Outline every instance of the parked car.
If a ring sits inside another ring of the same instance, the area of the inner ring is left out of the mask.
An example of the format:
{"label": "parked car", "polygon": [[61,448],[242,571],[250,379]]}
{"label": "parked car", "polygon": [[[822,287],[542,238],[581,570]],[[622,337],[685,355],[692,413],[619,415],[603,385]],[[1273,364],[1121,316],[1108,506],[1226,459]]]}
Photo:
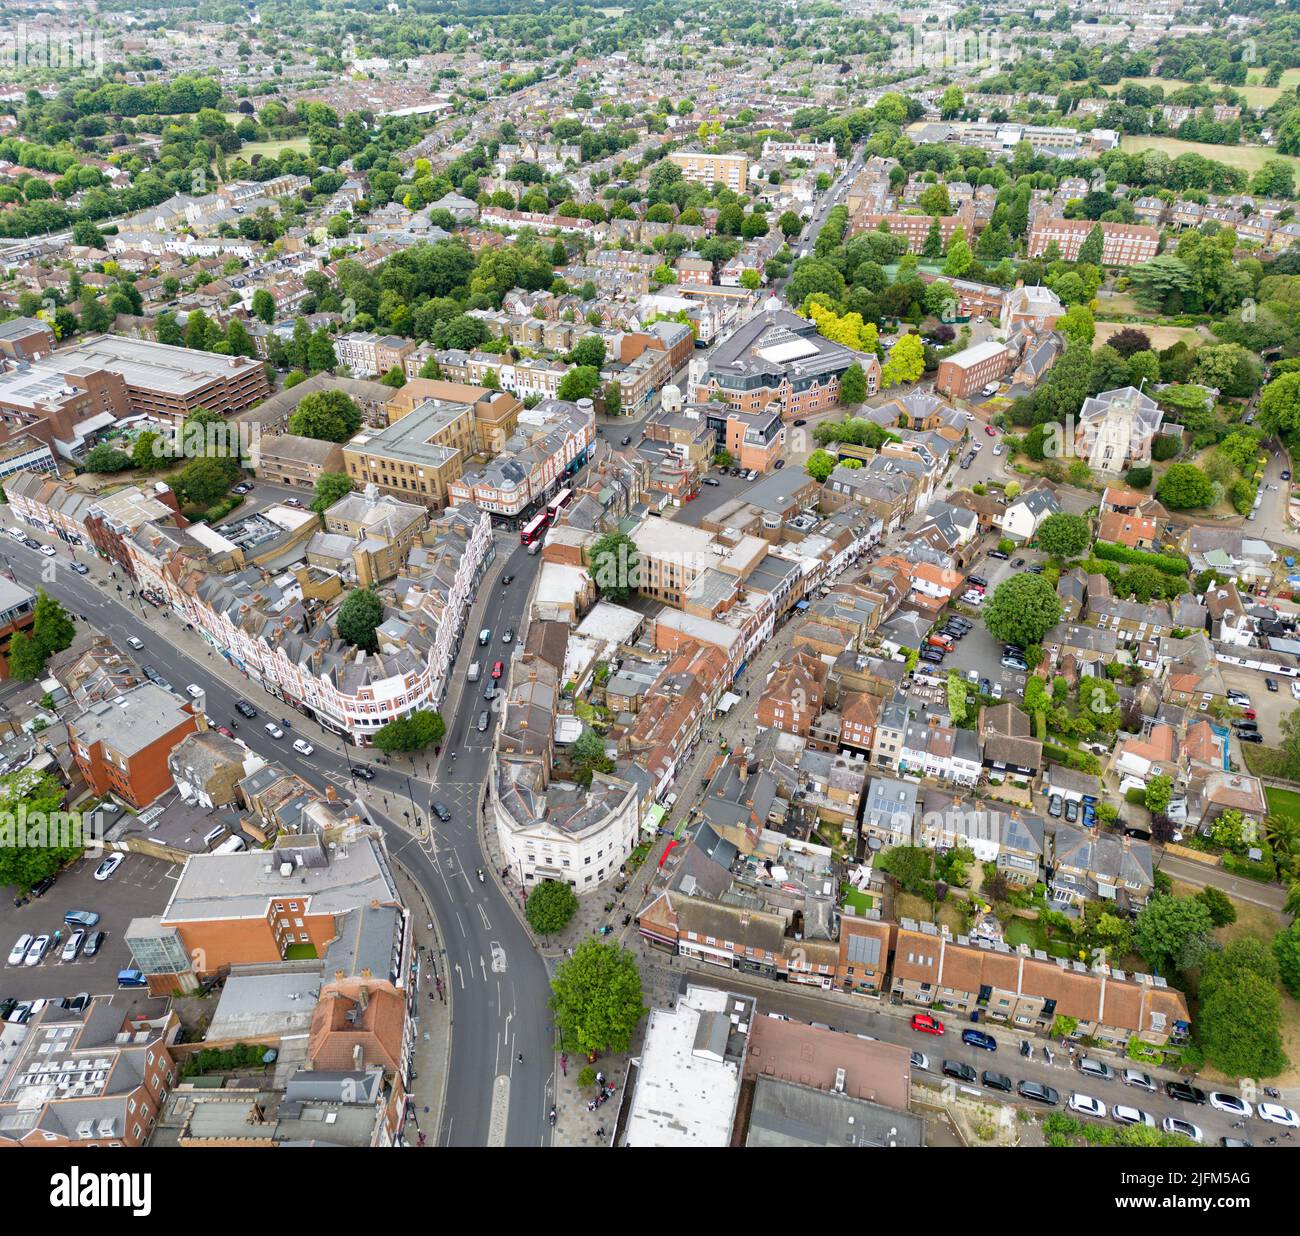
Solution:
{"label": "parked car", "polygon": [[64,914],[64,924],[72,928],[84,928],[88,929],[96,926],[100,920],[100,913],[87,910],[72,910]]}
{"label": "parked car", "polygon": [[71,933],[63,946],[61,957],[61,962],[71,962],[75,960],[86,938],[86,933],[82,930],[78,930]]}
{"label": "parked car", "polygon": [[1063,802],[1061,794],[1052,794],[1049,800],[1048,809],[1049,816],[1055,818],[1061,818],[1063,811]]}
{"label": "parked car", "polygon": [[1059,1101],[1059,1094],[1053,1087],[1031,1081],[1021,1081],[1017,1087],[1017,1092],[1022,1098],[1052,1106],[1056,1105]]}
{"label": "parked car", "polygon": [[968,1084],[975,1084],[978,1079],[977,1071],[971,1066],[963,1062],[945,1059],[942,1064],[942,1073],[946,1076],[951,1077]]}
{"label": "parked car", "polygon": [[119,987],[136,988],[147,986],[147,980],[139,969],[129,968],[118,971],[116,982]]}
{"label": "parked car", "polygon": [[1114,1071],[1110,1066],[1099,1060],[1084,1056],[1079,1059],[1077,1067],[1081,1073],[1092,1078],[1109,1081],[1114,1079]]}
{"label": "parked car", "polygon": [[982,1084],[989,1089],[1009,1093],[1013,1090],[1013,1084],[1011,1078],[1004,1074],[993,1071],[985,1070],[981,1076]]}
{"label": "parked car", "polygon": [[83,957],[92,957],[98,953],[102,945],[105,938],[105,932],[97,930],[89,933],[83,946],[82,951]]}
{"label": "parked car", "polygon": [[110,878],[115,871],[120,867],[124,860],[124,855],[120,853],[114,853],[105,857],[94,873],[94,879],[98,881],[104,881]]}
{"label": "parked car", "polygon": [[1274,693],[1278,692],[1278,686],[1277,681],[1271,678],[1265,678],[1265,684],[1268,691]]}
{"label": "parked car", "polygon": [[978,575],[972,574],[967,577],[969,583],[983,587],[987,587],[988,583],[987,579]]}
{"label": "parked car", "polygon": [[1199,1127],[1188,1121],[1172,1116],[1166,1116],[1162,1123],[1162,1130],[1166,1133],[1184,1136],[1197,1143],[1202,1143],[1203,1135]]}
{"label": "parked car", "polygon": [[1072,823],[1077,821],[1079,814],[1079,805],[1077,800],[1069,799],[1064,802],[1064,813],[1066,821]]}
{"label": "parked car", "polygon": [[996,549],[988,551],[987,557],[1002,560],[1006,560],[1010,557],[1006,552]]}
{"label": "parked car", "polygon": [[1262,734],[1252,731],[1248,732],[1238,732],[1237,736],[1239,741],[1245,743],[1262,743],[1264,740]]}
{"label": "parked car", "polygon": [[1154,1094],[1157,1090],[1157,1084],[1149,1075],[1139,1069],[1127,1068],[1122,1071],[1120,1080],[1126,1085],[1141,1089]]}
{"label": "parked car", "polygon": [[929,1071],[930,1067],[928,1057],[922,1052],[913,1050],[910,1054],[910,1065],[913,1070],[922,1071]]}
{"label": "parked car", "polygon": [[34,937],[23,959],[24,966],[29,967],[36,966],[42,961],[51,941],[51,937],[45,934]]}
{"label": "parked car", "polygon": [[987,1051],[996,1052],[997,1044],[993,1036],[985,1032],[973,1029],[964,1029],[961,1036],[963,1043]]}
{"label": "parked car", "polygon": [[1204,1105],[1207,1101],[1207,1096],[1205,1092],[1196,1087],[1184,1082],[1175,1080],[1166,1082],[1165,1087],[1166,1094],[1173,1099],[1198,1105]]}
{"label": "parked car", "polygon": [[1220,1092],[1210,1092],[1208,1096],[1210,1106],[1218,1110],[1246,1118],[1253,1115],[1253,1107],[1249,1102],[1237,1096]]}
{"label": "parked car", "polygon": [[74,562],[70,564],[70,566],[74,573],[84,576],[90,574],[89,569],[85,564],[78,562]]}
{"label": "parked car", "polygon": [[477,730],[481,733],[488,729],[490,722],[490,715],[487,710],[483,710],[479,714],[476,725]]}
{"label": "parked car", "polygon": [[21,965],[34,940],[34,936],[30,933],[25,933],[18,938],[10,952],[8,959],[8,965]]}
{"label": "parked car", "polygon": [[943,1035],[945,1031],[944,1023],[930,1014],[926,1013],[917,1013],[910,1018],[910,1026],[915,1031],[936,1035]]}
{"label": "parked car", "polygon": [[1276,1103],[1268,1102],[1260,1102],[1256,1109],[1257,1116],[1262,1120],[1289,1128],[1300,1128],[1300,1120],[1294,1110]]}
{"label": "parked car", "polygon": [[778,458],[774,464],[774,470],[780,470],[786,465],[786,458]]}
{"label": "parked car", "polygon": [[720,485],[720,481],[711,477],[702,478],[702,484],[713,487],[716,487]]}
{"label": "parked car", "polygon": [[53,547],[46,545],[41,545],[39,552],[46,557],[52,558],[56,556],[56,551]]}
{"label": "parked car", "polygon": [[1112,1109],[1112,1120],[1122,1124],[1138,1124],[1152,1128],[1156,1127],[1155,1119],[1147,1112],[1129,1105],[1115,1104]]}
{"label": "parked car", "polygon": [[1219,1140],[1219,1144],[1223,1147],[1239,1147],[1250,1148],[1254,1144],[1245,1139],[1222,1136]]}
{"label": "parked car", "polygon": [[44,895],[55,884],[57,877],[56,873],[43,878],[35,883],[30,890],[32,898],[38,898]]}
{"label": "parked car", "polygon": [[1105,1118],[1107,1111],[1105,1104],[1094,1097],[1078,1092],[1071,1092],[1068,1104],[1069,1109],[1074,1112],[1098,1118]]}

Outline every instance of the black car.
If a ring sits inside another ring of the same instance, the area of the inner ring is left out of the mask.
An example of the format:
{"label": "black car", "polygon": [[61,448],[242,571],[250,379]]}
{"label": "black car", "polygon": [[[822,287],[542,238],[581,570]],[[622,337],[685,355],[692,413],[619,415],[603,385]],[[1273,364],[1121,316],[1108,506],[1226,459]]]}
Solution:
{"label": "black car", "polygon": [[1039,1083],[1031,1081],[1021,1081],[1016,1088],[1020,1097],[1047,1105],[1054,1106],[1059,1102],[1059,1093],[1055,1088]]}
{"label": "black car", "polygon": [[987,1070],[982,1073],[982,1083],[986,1088],[1003,1092],[1010,1093],[1014,1087],[1010,1078],[1004,1074]]}
{"label": "black car", "polygon": [[1045,568],[1041,565],[1036,564],[1028,567],[1026,572],[1032,574],[1041,575]]}
{"label": "black car", "polygon": [[988,557],[1000,560],[1005,560],[1009,558],[1008,554],[1002,551],[994,549],[988,552]]}
{"label": "black car", "polygon": [[[792,422],[795,427],[805,426],[807,422],[806,419],[796,419]],[[1290,474],[1284,474],[1284,479],[1288,478]]]}
{"label": "black car", "polygon": [[978,1079],[978,1074],[973,1067],[963,1062],[945,1059],[942,1065],[942,1074],[973,1085]]}
{"label": "black car", "polygon": [[0,1021],[7,1020],[18,1004],[17,998],[9,997],[0,1002]]}
{"label": "black car", "polygon": [[1238,732],[1237,737],[1240,742],[1249,743],[1261,743],[1264,741],[1261,733],[1250,731],[1252,732]]}
{"label": "black car", "polygon": [[250,704],[246,701],[240,700],[235,703],[236,710],[247,719],[255,719],[258,715],[257,710]]}
{"label": "black car", "polygon": [[989,586],[986,578],[972,574],[968,576],[968,583],[976,584],[985,587]]}
{"label": "black car", "polygon": [[360,778],[369,781],[375,780],[375,771],[368,766],[364,765],[357,765],[352,767],[351,773],[353,778]]}
{"label": "black car", "polygon": [[1018,567],[1023,566],[1025,561],[1022,557],[1017,557],[1012,562],[1012,567]]}
{"label": "black car", "polygon": [[514,580],[514,574],[507,574],[502,577],[501,582],[503,586],[508,585]]}
{"label": "black car", "polygon": [[49,875],[36,882],[30,890],[33,897],[41,897],[52,888],[57,878],[55,875]]}
{"label": "black car", "polygon": [[993,1036],[982,1031],[971,1029],[967,1029],[962,1032],[962,1042],[968,1045],[992,1052],[997,1051],[997,1043]]}
{"label": "black car", "polygon": [[1170,1098],[1198,1105],[1205,1105],[1207,1101],[1206,1093],[1197,1087],[1180,1081],[1168,1081],[1165,1085],[1165,1091]]}
{"label": "black car", "polygon": [[1291,474],[1290,470],[1283,470],[1281,473],[1281,479],[1289,481],[1291,478]]}
{"label": "black car", "polygon": [[621,440],[621,445],[625,446],[630,444],[632,439],[630,435],[625,435]]}
{"label": "black car", "polygon": [[775,470],[781,470],[785,465],[786,461],[784,458],[780,458],[775,462],[774,467]]}
{"label": "black car", "polygon": [[712,487],[716,487],[720,485],[720,483],[717,479],[710,477],[702,478],[702,484]]}
{"label": "black car", "polygon": [[105,932],[97,930],[89,933],[82,947],[82,957],[90,957],[96,955],[100,949],[105,938]]}
{"label": "black car", "polygon": [[447,807],[438,800],[434,800],[431,805],[432,812],[442,821],[447,823],[451,818],[451,814]]}
{"label": "black car", "polygon": [[1266,678],[1265,683],[1267,690],[1274,693],[1278,692],[1278,684],[1273,678]]}

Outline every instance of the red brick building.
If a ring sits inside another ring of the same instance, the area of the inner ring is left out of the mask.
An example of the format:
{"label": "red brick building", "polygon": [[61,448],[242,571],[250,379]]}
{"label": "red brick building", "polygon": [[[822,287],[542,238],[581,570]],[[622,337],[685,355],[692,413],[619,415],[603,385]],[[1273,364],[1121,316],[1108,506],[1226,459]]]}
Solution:
{"label": "red brick building", "polygon": [[90,788],[100,796],[111,792],[140,809],[150,804],[174,785],[168,766],[168,756],[186,737],[200,729],[197,706],[148,681],[95,704],[69,722],[69,741],[78,767]]}

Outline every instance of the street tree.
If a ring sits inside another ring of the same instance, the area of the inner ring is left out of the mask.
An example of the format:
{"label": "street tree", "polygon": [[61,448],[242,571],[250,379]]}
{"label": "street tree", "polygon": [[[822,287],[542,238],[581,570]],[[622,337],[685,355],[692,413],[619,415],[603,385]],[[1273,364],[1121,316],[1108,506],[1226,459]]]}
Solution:
{"label": "street tree", "polygon": [[573,954],[558,969],[553,980],[550,1007],[554,1017],[560,1049],[568,1053],[585,1055],[591,1052],[622,1052],[627,1050],[637,1025],[648,1010],[643,1003],[641,980],[633,954],[620,946],[588,938],[578,945]]}
{"label": "street tree", "polygon": [[568,884],[552,880],[545,880],[532,889],[525,905],[525,914],[529,923],[539,934],[548,935],[560,932],[572,919],[578,908],[578,900],[573,890]]}
{"label": "street tree", "polygon": [[1052,584],[1041,575],[1024,574],[1010,577],[998,586],[984,611],[985,626],[995,638],[1025,647],[1039,643],[1044,635],[1060,620],[1062,610],[1061,603]]}

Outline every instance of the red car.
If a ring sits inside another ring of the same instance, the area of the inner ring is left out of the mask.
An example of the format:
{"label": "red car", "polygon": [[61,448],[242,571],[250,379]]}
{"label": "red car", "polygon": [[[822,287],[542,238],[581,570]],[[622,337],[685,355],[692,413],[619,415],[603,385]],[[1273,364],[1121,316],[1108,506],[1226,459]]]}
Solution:
{"label": "red car", "polygon": [[990,425],[986,425],[985,431],[987,436],[994,437],[996,436],[997,432],[994,426]]}
{"label": "red car", "polygon": [[494,664],[491,675],[493,679],[501,679],[504,670],[503,661],[497,660]]}
{"label": "red car", "polygon": [[935,1035],[943,1035],[945,1031],[944,1024],[936,1018],[927,1013],[919,1013],[912,1016],[910,1023],[912,1030]]}

